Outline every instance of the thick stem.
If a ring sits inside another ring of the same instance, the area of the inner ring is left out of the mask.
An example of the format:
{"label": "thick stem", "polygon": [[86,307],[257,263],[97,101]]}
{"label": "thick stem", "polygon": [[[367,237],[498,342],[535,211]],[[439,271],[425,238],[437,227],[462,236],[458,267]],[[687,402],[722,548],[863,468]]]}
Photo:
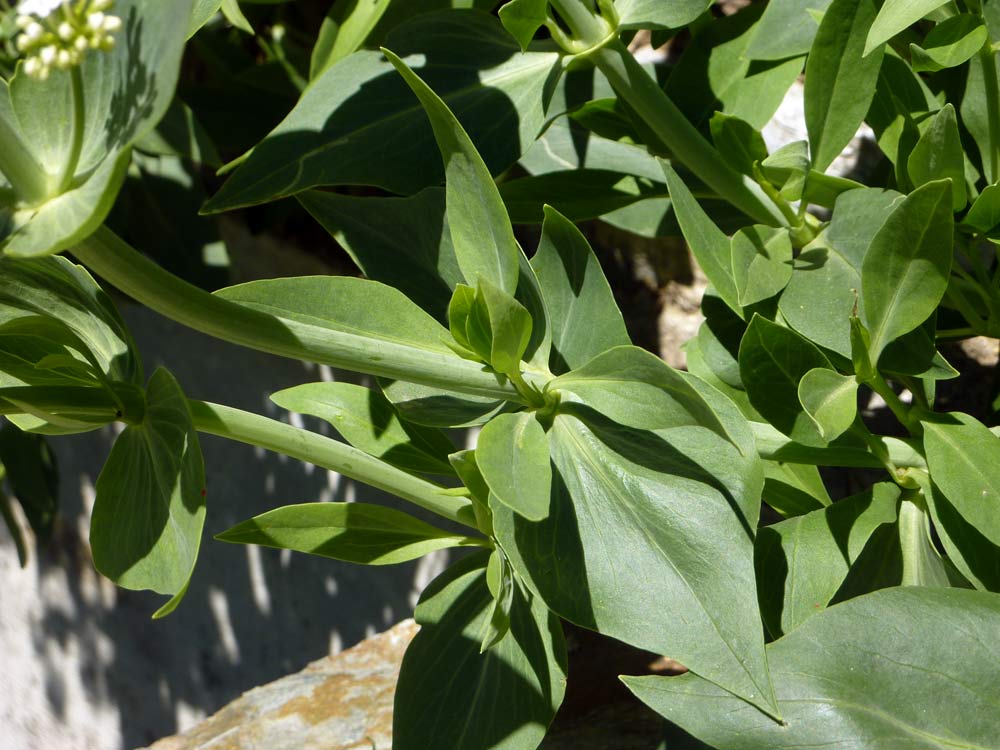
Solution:
{"label": "thick stem", "polygon": [[83,148],[85,125],[85,106],[82,73],[79,66],[75,66],[70,70],[72,107],[73,111],[71,127],[71,148],[58,183],[57,193],[60,194],[70,189],[78,167]]}
{"label": "thick stem", "polygon": [[443,488],[401,470],[348,445],[324,436],[258,415],[221,405],[194,400],[189,401],[195,427],[199,431],[270,450],[338,473],[400,497],[439,516],[472,528],[477,528],[471,502],[466,498],[446,495]]}
{"label": "thick stem", "polygon": [[686,118],[655,81],[645,71],[619,39],[614,39],[589,54],[597,67],[607,78],[621,98],[636,112],[670,152],[672,158],[684,165],[715,192],[757,222],[773,226],[784,226],[788,223],[778,208],[768,200],[758,184],[733,170],[716,150]]}
{"label": "thick stem", "polygon": [[979,54],[983,70],[983,78],[989,127],[990,165],[991,169],[990,178],[993,183],[997,182],[1000,177],[1000,83],[997,75],[995,54],[990,40],[987,40]]}
{"label": "thick stem", "polygon": [[599,44],[611,31],[607,24],[594,9],[592,0],[549,0],[552,6],[569,28],[575,40],[584,48]]}
{"label": "thick stem", "polygon": [[174,276],[143,256],[104,226],[73,249],[74,256],[123,292],[163,315],[191,328],[236,344],[282,356],[314,362],[376,376],[398,379],[459,392],[517,401],[521,399],[515,388],[474,363],[443,353],[437,353],[389,342],[375,344],[367,337],[294,321],[239,305],[203,291]]}

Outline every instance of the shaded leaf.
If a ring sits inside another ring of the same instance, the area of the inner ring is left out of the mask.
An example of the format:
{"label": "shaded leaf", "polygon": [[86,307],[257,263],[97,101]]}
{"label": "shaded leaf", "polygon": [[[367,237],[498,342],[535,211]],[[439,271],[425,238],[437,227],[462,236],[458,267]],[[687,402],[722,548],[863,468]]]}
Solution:
{"label": "shaded leaf", "polygon": [[541,521],[548,516],[552,476],[549,458],[549,449],[545,431],[531,412],[522,412],[515,414],[503,414],[496,417],[484,426],[477,441],[476,460],[482,475],[489,487],[491,502],[495,500],[528,520]]}

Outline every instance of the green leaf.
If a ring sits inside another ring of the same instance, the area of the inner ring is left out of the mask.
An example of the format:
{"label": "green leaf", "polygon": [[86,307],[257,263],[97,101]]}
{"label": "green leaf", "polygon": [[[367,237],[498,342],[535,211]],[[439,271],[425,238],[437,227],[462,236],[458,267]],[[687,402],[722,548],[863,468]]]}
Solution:
{"label": "green leaf", "polygon": [[754,408],[777,429],[797,442],[822,448],[829,442],[816,422],[799,401],[800,382],[807,373],[816,368],[834,370],[824,354],[809,341],[792,330],[755,315],[751,321],[740,345],[739,360],[741,378]]}
{"label": "green leaf", "polygon": [[733,275],[733,266],[730,241],[705,213],[686,186],[668,162],[662,160],[661,164],[665,174],[674,210],[684,236],[694,256],[721,298],[742,318],[743,313]]}
{"label": "green leaf", "polygon": [[702,741],[719,750],[774,750],[826,745],[909,749],[926,748],[990,748],[1000,730],[995,689],[1000,677],[1000,657],[995,640],[987,635],[1000,629],[1000,603],[995,595],[952,589],[898,588],[881,591],[830,608],[768,647],[768,660],[785,724],[766,720],[756,709],[698,676],[626,678],[626,684],[640,699]]}
{"label": "green leaf", "polygon": [[215,536],[216,540],[242,544],[251,544],[306,553],[354,563],[369,565],[389,565],[416,559],[436,550],[460,546],[470,542],[470,538],[443,531],[400,511],[385,507],[363,503],[324,502],[284,506],[249,519]]}
{"label": "green leaf", "polygon": [[522,51],[526,51],[535,34],[541,26],[545,24],[548,18],[548,0],[511,0],[500,8],[499,17],[505,28],[518,42]]}
{"label": "green leaf", "polygon": [[515,414],[501,414],[485,425],[479,436],[476,449],[476,460],[483,477],[490,488],[491,504],[495,500],[528,520],[541,521],[548,517],[552,475],[549,457],[549,449],[545,431],[531,412],[522,412]]}
{"label": "green leaf", "polygon": [[818,171],[824,171],[851,140],[864,119],[874,95],[883,54],[881,48],[874,55],[862,55],[863,33],[875,19],[876,9],[873,0],[834,0],[824,15],[810,52],[806,67],[805,100],[805,114],[813,165]]}
{"label": "green leaf", "polygon": [[515,593],[515,581],[513,571],[502,550],[496,548],[491,552],[486,573],[487,586],[493,598],[492,610],[489,619],[484,621],[481,653],[484,653],[502,640],[510,630],[510,619]]}
{"label": "green leaf", "polygon": [[765,482],[762,495],[763,502],[785,517],[795,517],[829,506],[832,502],[816,466],[767,460],[764,463]]}
{"label": "green leaf", "polygon": [[[142,369],[130,335],[114,305],[85,269],[60,256],[28,260],[0,259],[0,324],[8,331],[10,322],[25,317],[39,317],[66,331],[87,350],[81,354],[91,356],[101,372],[113,381],[140,383],[142,378]],[[42,335],[52,340],[55,335],[51,330]]]}
{"label": "green leaf", "polygon": [[448,475],[453,473],[448,457],[456,449],[448,438],[441,430],[409,424],[400,420],[398,413],[389,401],[379,392],[350,383],[322,382],[301,385],[274,393],[270,399],[277,405],[290,411],[320,418],[330,423],[345,440],[353,446],[394,466],[411,471]]}
{"label": "green leaf", "polygon": [[644,649],[668,655],[766,711],[773,712],[752,568],[752,532],[740,507],[744,493],[759,495],[760,471],[734,445],[710,429],[683,424],[660,408],[661,402],[633,402],[630,408],[638,422],[656,420],[663,426],[654,432],[613,421],[588,406],[564,403],[548,434],[554,468],[550,514],[542,523],[531,523],[498,506],[493,506],[495,535],[518,572],[555,612],[569,620]]}
{"label": "green leaf", "polygon": [[870,357],[877,364],[879,356],[889,343],[919,326],[935,311],[946,290],[952,262],[953,220],[950,181],[942,180],[925,184],[913,192],[892,211],[873,239],[862,266],[862,281],[863,319],[871,335]]}
{"label": "green leaf", "polygon": [[128,148],[153,128],[167,110],[172,100],[191,12],[192,0],[166,0],[152,4],[134,0],[119,0],[113,11],[125,23],[111,52],[88,52],[81,66],[85,107],[82,149],[70,186],[63,190],[58,181],[67,164],[73,139],[73,108],[69,72],[56,71],[43,83],[20,72],[12,79],[10,90],[12,107],[35,152],[35,157],[45,170],[50,189],[46,200],[30,206],[18,206],[0,233],[0,247],[7,254],[25,257],[54,253],[68,248],[97,229],[109,212],[128,166]]}
{"label": "green leaf", "polygon": [[615,9],[619,17],[619,29],[679,29],[693,22],[712,5],[711,0],[675,0],[665,3],[660,0],[615,0]]}
{"label": "green leaf", "polygon": [[[311,83],[289,115],[255,148],[215,196],[205,205],[204,211],[215,212],[270,201],[322,185],[374,185],[404,196],[443,182],[444,172],[428,119],[412,92],[380,52],[361,50],[339,61]],[[515,163],[543,126],[546,82],[559,71],[559,55],[552,51],[523,53],[495,18],[471,10],[451,10],[419,15],[394,30],[385,43],[400,56],[423,55],[427,61],[417,72],[435,89],[470,134],[493,175]]]}
{"label": "green leaf", "polygon": [[752,176],[754,163],[766,160],[768,156],[767,147],[759,130],[740,118],[716,112],[712,117],[709,123],[714,144],[719,152],[733,168],[743,174]]}
{"label": "green leaf", "polygon": [[188,38],[193,36],[221,9],[221,0],[194,0],[190,23],[188,31]]}
{"label": "green leaf", "polygon": [[896,506],[901,492],[893,483],[881,483],[860,494],[806,514],[759,529],[755,550],[755,558],[762,616],[768,629],[775,638],[790,632],[827,607],[876,528],[897,519]]}
{"label": "green leaf", "polygon": [[828,441],[834,440],[846,431],[854,421],[857,415],[857,393],[858,383],[854,376],[840,374],[833,370],[822,368],[815,368],[805,373],[799,383],[798,388],[799,401],[806,412],[813,420],[822,438]]}
{"label": "green leaf", "polygon": [[421,629],[408,648],[401,667],[393,715],[393,747],[397,750],[425,750],[434,746],[456,750],[534,750],[541,741],[564,696],[566,668],[565,646],[559,623],[537,598],[528,598],[516,590],[510,608],[510,633],[485,653],[480,653],[483,628],[492,611],[492,597],[486,583],[486,553],[469,557],[452,566],[426,589],[414,615]]}
{"label": "green leaf", "polygon": [[132,589],[148,589],[173,596],[153,617],[165,616],[175,609],[186,590],[196,562],[205,515],[205,471],[198,438],[184,394],[172,376],[164,369],[157,369],[147,385],[145,415],[141,423],[128,426],[118,437],[96,484],[96,497],[91,522],[90,540],[95,565],[100,572],[122,587]]}
{"label": "green leaf", "polygon": [[733,265],[732,273],[740,305],[746,307],[778,295],[791,279],[793,268],[791,238],[787,229],[755,225],[741,230],[732,238],[731,256]]}
{"label": "green leaf", "polygon": [[779,305],[780,312],[790,326],[817,344],[847,358],[851,358],[850,320],[856,306],[864,302],[858,297],[861,289],[861,268],[869,246],[896,202],[903,199],[898,192],[867,188],[845,192],[837,199],[829,228],[815,241],[802,250],[796,259],[792,277],[782,294]]}
{"label": "green leaf", "polygon": [[833,0],[772,0],[767,5],[756,28],[747,52],[747,58],[755,60],[779,60],[807,53],[810,49],[819,27],[819,20]]}
{"label": "green leaf", "polygon": [[335,63],[360,49],[390,6],[390,0],[368,0],[362,3],[355,0],[337,0],[332,3],[323,20],[311,57],[309,78],[314,81]]}
{"label": "green leaf", "polygon": [[868,32],[863,54],[867,55],[874,49],[882,45],[896,35],[946,3],[948,0],[887,0],[880,9]]}
{"label": "green leaf", "polygon": [[[982,55],[974,55],[968,62],[966,86],[961,99],[960,110],[962,123],[976,144],[980,156],[979,163],[984,177],[989,184],[994,184],[1000,176],[993,174],[991,141],[989,135],[992,117],[986,94],[985,70]],[[991,58],[998,75],[1000,75],[1000,59],[995,54]]]}
{"label": "green leaf", "polygon": [[251,25],[240,8],[237,0],[221,0],[221,10],[227,21],[240,30],[251,35],[255,33]]}
{"label": "green leaf", "polygon": [[1000,224],[1000,185],[989,185],[982,191],[969,210],[962,222],[966,226],[980,233],[992,236],[996,227]]}
{"label": "green leaf", "polygon": [[436,427],[467,427],[484,423],[499,410],[505,406],[505,402],[487,397],[470,395],[399,380],[395,381],[380,380],[379,384],[384,394],[406,422]]}
{"label": "green leaf", "polygon": [[511,295],[481,277],[477,286],[474,306],[470,320],[474,320],[485,314],[486,331],[489,343],[488,360],[494,370],[505,374],[520,372],[520,364],[531,338],[532,328],[532,319],[530,313]]}
{"label": "green leaf", "polygon": [[554,372],[559,373],[581,366],[599,354],[616,346],[628,345],[630,341],[622,316],[603,272],[586,239],[574,225],[554,209],[546,206],[541,239],[531,263],[537,277],[552,329],[552,351],[549,362]]}
{"label": "green leaf", "polygon": [[455,285],[464,280],[456,258],[445,212],[445,190],[436,187],[426,189],[409,198],[365,198],[318,191],[306,191],[296,196],[305,209],[344,247],[367,277],[398,289],[439,321],[445,322],[448,297]]}
{"label": "green leaf", "polygon": [[458,263],[468,283],[473,286],[481,276],[512,296],[517,287],[519,250],[505,207],[488,168],[460,123],[442,99],[399,58],[384,48],[383,52],[418,97],[430,120],[445,166],[447,205],[453,243]]}
{"label": "green leaf", "polygon": [[963,13],[951,17],[936,25],[927,35],[921,45],[910,44],[911,62],[914,72],[934,72],[948,68],[956,67],[966,62],[980,51],[989,38],[988,30],[982,20],[976,16],[968,13]]}
{"label": "green leaf", "polygon": [[911,152],[907,161],[907,170],[914,186],[919,187],[934,180],[951,179],[952,208],[956,212],[964,208],[967,202],[965,175],[965,159],[954,107],[948,103],[934,115]]}
{"label": "green leaf", "polygon": [[17,499],[41,547],[47,544],[51,536],[59,508],[59,476],[55,456],[43,437],[23,432],[8,422],[0,428],[0,464],[6,471],[6,476],[12,493]]}
{"label": "green leaf", "polygon": [[924,422],[924,444],[930,473],[934,486],[928,500],[942,543],[956,566],[978,588],[1000,591],[1000,457],[1000,440],[983,425],[970,416],[956,413],[951,415],[952,423]]}
{"label": "green leaf", "polygon": [[808,143],[804,141],[794,141],[783,146],[761,162],[761,171],[768,180],[778,187],[780,193],[786,200],[795,201],[802,198],[811,175],[811,164],[808,152]]}

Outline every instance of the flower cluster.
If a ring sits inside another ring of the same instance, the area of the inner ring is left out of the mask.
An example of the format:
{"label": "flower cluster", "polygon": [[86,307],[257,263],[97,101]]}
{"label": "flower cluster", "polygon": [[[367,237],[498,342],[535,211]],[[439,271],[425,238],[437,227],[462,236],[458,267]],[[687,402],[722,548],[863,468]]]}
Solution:
{"label": "flower cluster", "polygon": [[20,31],[16,42],[18,50],[25,55],[24,70],[27,74],[41,80],[47,79],[53,69],[65,70],[79,65],[88,49],[110,50],[115,44],[114,34],[122,27],[121,18],[107,13],[113,5],[113,0],[22,0],[17,7],[17,24]]}

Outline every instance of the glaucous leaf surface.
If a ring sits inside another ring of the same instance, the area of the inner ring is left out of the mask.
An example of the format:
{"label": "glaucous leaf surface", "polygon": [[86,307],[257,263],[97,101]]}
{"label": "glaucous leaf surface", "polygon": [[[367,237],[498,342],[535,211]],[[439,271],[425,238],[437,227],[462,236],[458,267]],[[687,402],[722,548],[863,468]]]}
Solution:
{"label": "glaucous leaf surface", "polygon": [[907,171],[914,186],[918,187],[936,180],[949,179],[951,183],[952,208],[956,212],[965,207],[967,200],[965,177],[965,157],[962,146],[957,119],[954,108],[951,104],[946,104],[929,121],[907,159]]}
{"label": "glaucous leaf surface", "polygon": [[371,2],[360,3],[342,0],[337,0],[331,4],[324,18],[311,56],[309,78],[313,81],[333,64],[361,48],[369,36],[390,6],[390,0],[375,0]]}
{"label": "glaucous leaf surface", "polygon": [[85,107],[82,150],[71,183],[64,189],[58,182],[68,163],[72,142],[72,104],[69,72],[57,71],[44,83],[21,72],[12,79],[9,91],[11,107],[2,111],[16,114],[16,130],[31,135],[27,140],[51,187],[46,199],[30,206],[17,206],[0,234],[0,246],[6,254],[24,257],[50,254],[67,248],[96,229],[110,210],[128,164],[128,147],[152,129],[169,107],[174,92],[193,0],[168,0],[148,4],[137,0],[120,0],[113,11],[124,21],[111,52],[88,52],[81,66]]}
{"label": "glaucous leaf surface", "polygon": [[540,27],[546,23],[548,16],[548,0],[512,0],[501,7],[498,15],[505,28],[518,42],[522,50],[526,51],[529,44]]}
{"label": "glaucous leaf surface", "polygon": [[[548,433],[553,468],[551,504],[547,520],[534,524],[494,505],[494,532],[517,572],[562,617],[640,647],[667,654],[763,707],[770,703],[752,568],[752,539],[759,509],[761,470],[745,421],[725,398],[693,378],[673,371],[655,356],[631,347],[619,347],[603,354],[583,368],[558,378],[549,386],[562,392],[560,411]],[[685,612],[683,621],[668,613]]]}
{"label": "glaucous leaf surface", "polygon": [[799,443],[821,447],[830,441],[823,436],[821,428],[799,400],[800,383],[805,375],[818,367],[836,373],[826,356],[812,343],[792,330],[769,321],[755,314],[742,340],[739,352],[740,375],[752,405],[773,426]]}
{"label": "glaucous leaf surface", "polygon": [[430,747],[446,747],[456,750],[536,750],[564,697],[566,666],[565,644],[559,622],[538,598],[514,591],[510,611],[510,629],[505,638],[484,653],[480,652],[484,626],[492,613],[493,598],[486,582],[487,552],[465,558],[448,569],[425,590],[414,614],[421,630],[408,647],[397,684],[393,720],[393,746],[398,750],[425,750]]}
{"label": "glaucous leaf surface", "polygon": [[861,270],[863,313],[862,317],[871,335],[870,356],[874,364],[888,344],[921,325],[935,310],[946,290],[952,262],[953,221],[950,179],[926,183],[910,194],[893,209],[873,239],[864,259]]}
{"label": "glaucous leaf surface", "polygon": [[779,60],[807,53],[810,49],[819,27],[819,21],[833,0],[773,0],[768,3],[752,37],[746,53],[748,58],[754,60]]}
{"label": "glaucous leaf surface", "polygon": [[368,565],[389,565],[416,559],[436,550],[459,546],[469,542],[469,538],[439,529],[398,510],[364,503],[322,502],[284,506],[249,519],[215,536],[216,540],[242,544],[251,544],[312,554],[344,561]]}
{"label": "glaucous leaf surface", "polygon": [[396,467],[411,471],[448,475],[453,473],[447,456],[455,451],[455,447],[444,433],[436,429],[407,423],[401,420],[395,409],[382,393],[365,387],[343,382],[322,382],[301,385],[275,393],[270,398],[277,405],[290,411],[320,418],[330,423],[349,444]]}
{"label": "glaucous leaf surface", "polygon": [[992,635],[1000,630],[1000,599],[992,594],[962,590],[911,587],[887,589],[832,607],[767,647],[768,659],[784,724],[771,720],[753,707],[698,676],[626,678],[626,683],[641,700],[716,750],[771,750],[821,746],[890,748],[894,750],[926,750],[930,748],[992,748],[1000,728],[995,687],[1000,679],[1000,645]]}
{"label": "glaucous leaf surface", "polygon": [[397,410],[402,418],[407,422],[435,427],[464,427],[482,424],[504,407],[505,402],[487,397],[470,395],[400,380],[395,381],[380,379],[379,384],[384,394]]}
{"label": "glaucous leaf surface", "polygon": [[550,207],[546,207],[541,239],[536,252],[531,260],[552,329],[552,346],[549,365],[555,373],[561,373],[583,365],[602,352],[617,346],[628,345],[630,341],[623,319],[604,274],[586,239],[574,224]]}
{"label": "glaucous leaf surface", "polygon": [[1000,440],[983,425],[969,415],[952,413],[952,422],[924,422],[924,445],[933,486],[927,494],[929,506],[940,538],[953,563],[977,588],[1000,592],[1000,526],[997,509],[1000,504]]}
{"label": "glaucous leaf surface", "polygon": [[619,29],[680,29],[694,21],[712,5],[711,0],[677,0],[667,3],[656,0],[617,0],[614,4],[619,17]]}
{"label": "glaucous leaf surface", "polygon": [[739,304],[744,308],[775,296],[786,286],[792,275],[793,268],[791,239],[787,229],[754,225],[741,230],[733,236],[731,245],[732,271],[733,280],[736,287]]}
{"label": "glaucous leaf surface", "polygon": [[851,140],[864,119],[874,94],[883,53],[881,46],[872,54],[864,54],[864,31],[869,28],[876,15],[874,0],[834,0],[826,10],[811,48],[806,68],[805,89],[805,114],[813,166],[817,171],[824,171]]}
{"label": "glaucous leaf surface", "polygon": [[205,470],[198,439],[185,396],[173,376],[163,369],[157,369],[147,384],[145,414],[141,423],[129,425],[118,437],[96,483],[96,497],[91,523],[90,541],[95,565],[101,573],[122,587],[132,589],[148,589],[173,596],[153,617],[168,615],[178,605],[186,590],[197,559],[205,513]]}
{"label": "glaucous leaf surface", "polygon": [[517,288],[519,247],[514,237],[509,218],[491,173],[470,138],[445,102],[399,58],[387,49],[382,51],[418,97],[430,121],[444,163],[449,224],[456,258],[468,284],[477,287],[480,277],[512,296]]}
{"label": "glaucous leaf surface", "polygon": [[882,45],[897,34],[938,8],[946,4],[947,0],[886,0],[879,10],[878,14],[868,32],[864,50],[866,55],[877,47]]}
{"label": "glaucous leaf surface", "polygon": [[824,440],[831,441],[843,434],[853,423],[857,415],[857,395],[858,383],[854,375],[842,375],[833,370],[825,368],[817,368],[807,372],[799,382],[798,393],[799,402],[815,424]]}
{"label": "glaucous leaf surface", "polygon": [[542,426],[531,412],[522,412],[514,414],[500,414],[483,427],[476,445],[476,461],[484,479],[489,486],[491,500],[502,504],[528,520],[541,521],[548,516],[552,478],[547,437]]}
{"label": "glaucous leaf surface", "polygon": [[860,494],[814,511],[759,529],[756,542],[755,555],[761,615],[770,633],[776,638],[792,631],[810,618],[824,611],[877,527],[895,521],[899,490],[895,484],[881,483]]}
{"label": "glaucous leaf surface", "polygon": [[[402,79],[380,52],[362,50],[339,61],[313,82],[285,120],[255,148],[205,209],[219,211],[272,200],[321,185],[355,184],[374,185],[399,194],[411,194],[442,181],[445,172],[433,146],[433,132],[422,108]],[[544,116],[545,82],[558,73],[558,55],[553,52],[522,52],[496,19],[468,9],[420,15],[393,31],[384,44],[414,65],[423,57],[424,64],[415,70],[444,100],[470,134],[492,173],[499,173],[518,160],[540,130]]]}
{"label": "glaucous leaf surface", "polygon": [[795,517],[829,506],[832,502],[816,466],[767,460],[764,463],[765,482],[762,494],[762,501],[786,518]]}

